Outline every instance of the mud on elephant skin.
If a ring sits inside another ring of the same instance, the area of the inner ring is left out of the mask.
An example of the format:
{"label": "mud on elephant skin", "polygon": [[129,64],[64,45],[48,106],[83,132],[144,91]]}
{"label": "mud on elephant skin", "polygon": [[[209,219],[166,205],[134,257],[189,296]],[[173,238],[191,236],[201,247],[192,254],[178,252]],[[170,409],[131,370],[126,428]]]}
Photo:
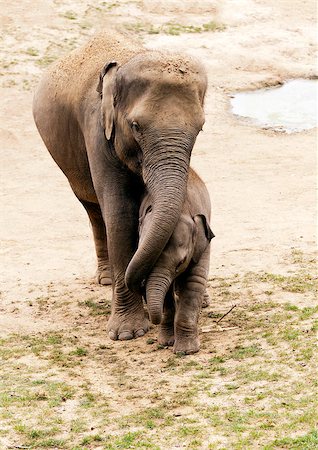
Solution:
{"label": "mud on elephant skin", "polygon": [[[156,324],[160,324],[159,343],[163,345],[173,345],[174,352],[194,353],[199,350],[198,321],[200,311],[206,291],[206,284],[209,266],[210,242],[214,235],[209,226],[211,208],[209,195],[205,185],[196,173],[190,167],[186,198],[181,214],[174,230],[168,242],[151,271],[146,282],[145,294],[150,320]],[[139,223],[140,245],[143,245],[143,241],[152,222],[153,218],[152,198],[150,194],[146,194],[141,205]]]}
{"label": "mud on elephant skin", "polygon": [[[180,216],[185,197],[191,151],[204,122],[203,104],[207,85],[206,73],[200,62],[194,58],[166,52],[148,51],[137,45],[125,42],[123,38],[110,33],[103,33],[95,37],[86,45],[53,64],[44,75],[34,97],[33,108],[34,119],[41,137],[54,160],[67,177],[72,189],[87,211],[92,225],[99,270],[97,279],[107,278],[109,265],[113,284],[112,312],[107,325],[108,334],[113,339],[129,339],[143,335],[148,329],[148,320],[145,316],[140,291],[140,287],[168,241]],[[144,237],[142,245],[138,246],[138,219],[141,196],[145,187],[151,194],[153,201],[152,223]]]}

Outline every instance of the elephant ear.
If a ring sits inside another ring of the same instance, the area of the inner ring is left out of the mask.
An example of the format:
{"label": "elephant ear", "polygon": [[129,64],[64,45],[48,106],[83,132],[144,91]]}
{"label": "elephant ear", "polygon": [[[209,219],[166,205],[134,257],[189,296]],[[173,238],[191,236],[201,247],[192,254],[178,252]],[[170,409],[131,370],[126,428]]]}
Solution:
{"label": "elephant ear", "polygon": [[211,240],[215,236],[210,227],[207,220],[205,215],[201,214],[197,214],[199,215],[195,215],[193,219],[195,224],[194,237],[194,251],[192,259],[197,264],[202,255],[208,246]]}
{"label": "elephant ear", "polygon": [[107,140],[110,140],[113,128],[114,118],[114,96],[113,94],[114,90],[115,78],[118,67],[117,62],[111,61],[106,64],[102,70],[100,74],[100,79],[96,90],[100,95],[102,99],[102,111],[103,123],[105,130],[105,135]]}

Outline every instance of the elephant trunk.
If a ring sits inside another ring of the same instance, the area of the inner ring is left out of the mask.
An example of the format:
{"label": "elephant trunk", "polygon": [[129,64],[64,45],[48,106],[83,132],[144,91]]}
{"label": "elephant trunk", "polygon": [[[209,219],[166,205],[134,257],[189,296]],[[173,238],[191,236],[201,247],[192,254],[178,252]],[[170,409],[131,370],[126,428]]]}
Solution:
{"label": "elephant trunk", "polygon": [[155,267],[153,271],[149,275],[146,286],[146,294],[147,306],[150,319],[153,324],[160,324],[162,317],[164,303],[165,297],[170,287],[172,281],[171,276],[168,272],[159,268]]}
{"label": "elephant trunk", "polygon": [[148,143],[149,153],[144,152],[143,171],[143,177],[147,189],[152,199],[152,220],[141,243],[129,264],[126,271],[126,285],[130,290],[138,292],[167,243],[173,231],[180,216],[186,194],[187,180],[191,153],[195,139],[193,135],[178,132],[171,139],[171,132],[168,140],[161,137],[152,143]]}

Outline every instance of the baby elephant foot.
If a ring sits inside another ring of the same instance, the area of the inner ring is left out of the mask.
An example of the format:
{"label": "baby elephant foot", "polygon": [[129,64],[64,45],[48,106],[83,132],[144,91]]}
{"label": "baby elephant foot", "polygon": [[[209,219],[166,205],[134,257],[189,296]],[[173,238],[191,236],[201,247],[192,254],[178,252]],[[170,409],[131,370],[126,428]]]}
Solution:
{"label": "baby elephant foot", "polygon": [[174,344],[175,339],[174,338],[174,329],[173,324],[169,326],[162,324],[161,324],[158,338],[158,342],[160,345],[167,346],[173,346]]}
{"label": "baby elephant foot", "polygon": [[109,319],[107,326],[107,331],[110,339],[115,340],[129,340],[143,336],[149,329],[149,323],[148,319],[145,314],[143,308],[140,312],[131,314],[128,312],[124,314],[119,314],[113,313]]}
{"label": "baby elephant foot", "polygon": [[173,352],[176,353],[183,353],[189,355],[189,354],[193,354],[199,351],[200,347],[199,337],[176,337],[176,339],[173,348]]}
{"label": "baby elephant foot", "polygon": [[98,267],[96,274],[96,282],[97,284],[106,285],[111,285],[112,283],[111,275],[109,266],[107,265],[103,265],[105,266]]}

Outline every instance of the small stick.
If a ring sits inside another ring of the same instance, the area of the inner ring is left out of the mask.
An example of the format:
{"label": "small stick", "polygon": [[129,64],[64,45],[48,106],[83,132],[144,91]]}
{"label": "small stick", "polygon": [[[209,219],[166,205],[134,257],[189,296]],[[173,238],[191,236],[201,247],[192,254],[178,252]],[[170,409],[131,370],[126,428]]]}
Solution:
{"label": "small stick", "polygon": [[26,446],[12,445],[13,446],[9,446],[6,448],[11,449],[31,449],[31,447]]}
{"label": "small stick", "polygon": [[229,311],[224,314],[221,318],[216,321],[217,324],[232,311],[237,305],[235,303],[230,309]]}

